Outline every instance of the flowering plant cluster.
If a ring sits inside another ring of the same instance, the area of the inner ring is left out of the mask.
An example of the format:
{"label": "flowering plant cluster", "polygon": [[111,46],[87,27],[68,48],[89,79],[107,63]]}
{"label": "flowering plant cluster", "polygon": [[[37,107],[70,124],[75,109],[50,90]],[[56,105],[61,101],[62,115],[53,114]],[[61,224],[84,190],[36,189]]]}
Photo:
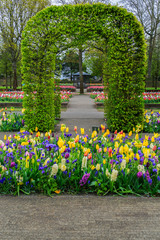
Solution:
{"label": "flowering plant cluster", "polygon": [[145,114],[144,123],[144,127],[143,131],[146,132],[160,132],[160,112],[153,112],[152,110],[150,111],[145,111],[144,116]]}
{"label": "flowering plant cluster", "polygon": [[117,133],[111,134],[109,130],[105,130],[105,126],[101,125],[102,132],[98,135],[96,131],[93,131],[90,136],[85,134],[85,130],[81,127],[81,136],[77,132],[77,127],[74,128],[76,135],[69,134],[69,128],[61,124],[61,129],[62,133],[60,137],[56,136],[50,131],[43,134],[36,129],[36,135],[32,136],[32,132],[22,131],[13,136],[5,137],[3,141],[0,141],[0,193],[7,193],[18,194],[22,192],[29,194],[32,192],[42,192],[49,195],[53,193],[68,192],[78,193],[79,192],[95,192],[99,194],[115,193],[120,194],[144,194],[157,195],[160,191],[160,149],[159,145],[160,139],[160,135],[155,132],[153,137],[146,136],[142,138],[138,133],[139,128],[131,130],[127,136],[123,131]]}
{"label": "flowering plant cluster", "polygon": [[7,91],[2,91],[4,92],[0,92],[0,102],[22,102],[24,96],[24,92],[22,91],[11,91],[13,92]]}
{"label": "flowering plant cluster", "polygon": [[99,91],[103,91],[104,90],[104,86],[90,86],[88,87],[87,88],[87,92]]}
{"label": "flowering plant cluster", "polygon": [[[158,92],[144,92],[143,95],[144,103],[160,103],[160,93]],[[94,91],[92,93],[91,91],[90,97],[93,99],[95,99],[95,102],[99,102],[104,103],[105,98],[104,96],[104,92]]]}
{"label": "flowering plant cluster", "polygon": [[93,99],[98,98],[96,97],[100,95],[101,96],[105,95],[104,94],[103,90],[102,92],[98,91],[94,91],[90,93],[90,97]]}
{"label": "flowering plant cluster", "polygon": [[[23,101],[24,93],[23,91],[5,92],[7,91],[3,92],[0,92],[0,102],[21,102]],[[72,93],[69,91],[63,91],[65,90],[61,91],[61,101],[63,102],[67,102],[70,100],[68,99],[72,97]]]}
{"label": "flowering plant cluster", "polygon": [[[24,126],[24,122],[23,115],[18,113],[14,113],[8,112],[3,111],[1,115],[0,116],[0,131],[18,131]],[[1,113],[1,109],[0,111]],[[7,111],[7,108],[6,109]]]}
{"label": "flowering plant cluster", "polygon": [[72,96],[72,93],[69,91],[61,91],[61,102],[69,102],[69,100]]}
{"label": "flowering plant cluster", "polygon": [[75,92],[76,91],[76,87],[75,86],[67,85],[60,85],[60,89],[63,91],[64,90]]}
{"label": "flowering plant cluster", "polygon": [[145,103],[160,103],[160,92],[144,92],[143,94],[143,98]]}
{"label": "flowering plant cluster", "polygon": [[104,92],[92,92],[90,95],[91,98],[96,100],[94,101],[97,102],[104,103],[105,99],[108,99],[107,93],[105,97]]}

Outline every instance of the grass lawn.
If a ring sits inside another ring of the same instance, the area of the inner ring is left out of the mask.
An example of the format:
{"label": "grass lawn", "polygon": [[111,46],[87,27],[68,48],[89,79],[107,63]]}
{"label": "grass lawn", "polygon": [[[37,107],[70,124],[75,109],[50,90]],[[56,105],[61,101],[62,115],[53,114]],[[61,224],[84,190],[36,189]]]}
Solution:
{"label": "grass lawn", "polygon": [[156,89],[154,88],[156,87],[147,87],[146,89],[147,91],[150,90],[160,90],[160,87],[159,87]]}

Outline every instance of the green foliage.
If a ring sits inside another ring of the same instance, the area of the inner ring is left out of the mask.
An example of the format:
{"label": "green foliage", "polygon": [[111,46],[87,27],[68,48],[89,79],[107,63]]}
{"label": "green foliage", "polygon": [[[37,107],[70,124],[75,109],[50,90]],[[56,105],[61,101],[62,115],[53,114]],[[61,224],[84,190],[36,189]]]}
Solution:
{"label": "green foliage", "polygon": [[55,118],[58,119],[61,117],[61,101],[60,86],[60,80],[56,78],[55,81],[55,86],[54,99],[55,113]]}
{"label": "green foliage", "polygon": [[[142,97],[142,93],[144,90],[144,80],[146,65],[146,49],[144,37],[143,28],[132,13],[128,13],[125,9],[115,6],[100,4],[81,4],[76,5],[52,6],[43,10],[29,20],[23,33],[22,50],[22,70],[24,81],[23,89],[25,93],[23,104],[25,109],[25,119],[28,129],[33,129],[37,126],[41,132],[54,128],[54,95],[51,90],[54,88],[53,73],[56,53],[61,50],[61,46],[67,48],[75,47],[80,48],[89,41],[95,41],[100,38],[103,40],[103,48],[106,43],[107,52],[104,56],[104,62],[103,77],[105,85],[109,82],[108,93],[108,101],[105,102],[105,116],[107,113],[107,119],[108,127],[112,130],[130,130],[134,126],[138,124],[143,124],[143,113],[144,105]],[[36,91],[36,96],[34,97],[33,91]]]}
{"label": "green foliage", "polygon": [[90,49],[89,51],[85,53],[85,60],[84,62],[89,70],[91,71],[91,75],[93,76],[102,77],[103,69],[103,63],[104,61],[103,56],[104,56],[103,52],[100,51],[96,49]]}

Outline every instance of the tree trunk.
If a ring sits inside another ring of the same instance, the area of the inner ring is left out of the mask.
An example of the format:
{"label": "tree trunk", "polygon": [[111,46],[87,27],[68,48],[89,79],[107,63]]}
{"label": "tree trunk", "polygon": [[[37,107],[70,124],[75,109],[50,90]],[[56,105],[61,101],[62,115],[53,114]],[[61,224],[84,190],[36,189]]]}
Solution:
{"label": "tree trunk", "polygon": [[16,90],[17,88],[17,66],[16,62],[13,62],[12,69],[13,67],[13,90]]}
{"label": "tree trunk", "polygon": [[148,62],[148,80],[151,81],[152,80],[152,87],[154,87],[154,80],[155,79],[151,79],[151,69],[152,65],[151,67],[152,61],[153,45],[152,47],[153,43],[152,34],[150,37],[149,43],[149,47]]}
{"label": "tree trunk", "polygon": [[160,41],[159,43],[160,39],[160,34],[157,38],[157,59],[156,74],[155,85],[155,89],[157,89],[158,85],[159,74],[160,62],[159,58],[160,56]]}
{"label": "tree trunk", "polygon": [[6,61],[5,71],[6,73],[6,92],[8,89],[8,79],[7,81],[8,75],[8,66]]}
{"label": "tree trunk", "polygon": [[73,75],[72,70],[73,72],[72,62],[71,65],[71,69],[70,67],[71,73],[71,77],[70,78],[72,83],[73,81]]}
{"label": "tree trunk", "polygon": [[12,72],[10,70],[10,90],[12,87],[12,80],[11,82],[12,76]]}
{"label": "tree trunk", "polygon": [[83,82],[83,76],[82,61],[82,49],[79,49],[79,66],[80,80],[80,94],[83,94],[84,93]]}

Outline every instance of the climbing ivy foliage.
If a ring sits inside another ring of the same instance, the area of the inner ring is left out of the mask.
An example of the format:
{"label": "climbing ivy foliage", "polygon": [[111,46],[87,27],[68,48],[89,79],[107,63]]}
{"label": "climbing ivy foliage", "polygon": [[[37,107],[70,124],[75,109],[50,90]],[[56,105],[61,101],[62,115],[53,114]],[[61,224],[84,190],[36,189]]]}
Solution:
{"label": "climbing ivy foliage", "polygon": [[104,52],[105,56],[103,73],[104,75],[104,84],[108,84],[108,100],[105,101],[105,116],[107,116],[107,124],[110,130],[120,130],[129,131],[138,124],[143,124],[143,119],[144,105],[142,95],[144,88],[144,80],[146,68],[146,48],[143,29],[139,22],[132,13],[128,13],[127,10],[119,7],[99,3],[97,4],[86,4],[74,5],[52,6],[43,10],[30,19],[27,24],[23,33],[22,50],[22,66],[24,98],[23,104],[25,109],[25,121],[28,128],[34,130],[36,126],[42,131],[46,131],[54,128],[55,115],[54,114],[56,108],[61,106],[54,104],[54,71],[56,55],[59,51],[72,47],[80,48],[89,42],[97,42],[100,38],[106,45]]}

